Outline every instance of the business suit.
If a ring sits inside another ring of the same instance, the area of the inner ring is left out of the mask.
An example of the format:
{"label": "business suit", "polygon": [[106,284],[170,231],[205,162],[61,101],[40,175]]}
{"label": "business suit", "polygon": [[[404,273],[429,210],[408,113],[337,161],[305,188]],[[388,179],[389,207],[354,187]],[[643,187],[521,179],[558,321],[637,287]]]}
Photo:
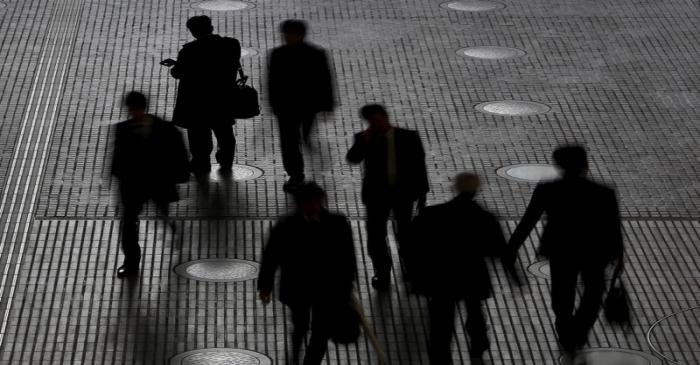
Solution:
{"label": "business suit", "polygon": [[473,193],[463,193],[447,203],[425,208],[413,222],[411,238],[404,250],[404,259],[414,293],[425,295],[429,298],[430,332],[430,341],[429,354],[431,365],[451,364],[451,343],[454,331],[455,311],[458,302],[465,301],[467,312],[466,330],[469,336],[470,344],[469,348],[471,357],[480,357],[489,347],[486,324],[481,308],[481,302],[491,296],[492,289],[490,276],[484,257],[489,256],[500,256],[505,246],[505,239],[497,218],[473,201]]}
{"label": "business suit", "polygon": [[327,54],[323,49],[305,42],[295,44],[287,44],[271,50],[268,68],[268,92],[269,102],[273,112],[277,116],[280,133],[283,165],[288,175],[292,178],[303,181],[304,171],[303,156],[300,149],[301,137],[307,142],[317,113],[323,111],[332,111],[335,104],[333,77]]}
{"label": "business suit", "polygon": [[235,101],[234,94],[237,72],[240,66],[241,47],[238,39],[211,34],[185,44],[178,54],[177,62],[171,70],[171,76],[180,80],[173,120],[174,123],[188,130],[188,137],[192,159],[192,168],[197,175],[210,171],[210,155],[213,149],[212,130],[217,139],[218,150],[215,157],[222,168],[227,169],[233,165],[236,143],[232,127],[235,122],[232,105]]}
{"label": "business suit", "polygon": [[[560,342],[566,350],[572,350],[584,344],[599,312],[605,287],[605,268],[610,261],[622,256],[623,250],[621,226],[616,196],[614,190],[582,177],[566,176],[556,181],[539,184],[536,188],[525,214],[513,234],[509,242],[509,251],[514,252],[523,244],[541,216],[545,213],[547,220],[543,231],[538,254],[550,260],[552,287],[552,307],[556,317],[556,327]],[[584,291],[578,308],[574,314],[575,293],[579,274],[584,282]]]}
{"label": "business suit", "polygon": [[162,213],[167,216],[169,203],[179,200],[176,184],[186,181],[189,176],[187,154],[181,134],[172,124],[150,115],[146,115],[147,121],[143,122],[132,119],[117,124],[115,130],[115,141],[111,172],[119,181],[119,188],[123,209],[121,224],[122,232],[121,242],[126,266],[133,268],[139,267],[141,254],[138,238],[138,217],[145,203],[149,200],[153,200]]}
{"label": "business suit", "polygon": [[[425,196],[429,190],[425,154],[418,132],[400,128],[392,127],[387,135],[375,135],[367,142],[362,132],[355,135],[353,144],[346,157],[350,163],[364,163],[364,173],[361,196],[367,211],[368,250],[378,277],[388,278],[391,270],[392,260],[386,240],[387,230],[386,226],[389,214],[393,211],[397,224],[399,245],[405,240],[412,217],[414,203]],[[390,143],[394,145],[393,152],[389,153]],[[388,165],[393,162],[393,167]],[[393,141],[387,137],[393,137]]]}
{"label": "business suit", "polygon": [[294,361],[298,360],[299,349],[309,328],[309,320],[311,320],[311,336],[304,361],[304,365],[315,365],[320,364],[327,350],[327,343],[333,330],[334,310],[340,306],[348,305],[356,276],[356,263],[351,229],[348,220],[343,216],[324,211],[317,222],[311,221],[299,213],[281,219],[271,230],[267,245],[264,249],[258,282],[258,289],[262,292],[271,292],[274,286],[276,270],[280,270],[279,300],[291,310],[294,330],[292,335]]}

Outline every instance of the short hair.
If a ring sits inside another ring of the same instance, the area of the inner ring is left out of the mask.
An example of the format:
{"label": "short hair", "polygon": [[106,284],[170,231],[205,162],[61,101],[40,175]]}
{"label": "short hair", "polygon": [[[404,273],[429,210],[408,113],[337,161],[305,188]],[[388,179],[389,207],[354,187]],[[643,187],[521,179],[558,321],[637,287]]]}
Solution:
{"label": "short hair", "polygon": [[588,168],[587,154],[585,148],[579,145],[565,145],[557,148],[552,155],[554,162],[566,172],[571,172],[575,173],[580,172]]}
{"label": "short hair", "polygon": [[301,20],[289,19],[282,22],[280,26],[280,31],[284,34],[297,34],[303,36],[305,36],[307,32],[307,26],[305,22]]}
{"label": "short hair", "polygon": [[130,91],[124,98],[124,105],[130,108],[139,108],[146,109],[148,102],[147,97],[143,93],[136,91]]}
{"label": "short hair", "polygon": [[305,182],[295,188],[294,195],[295,201],[298,203],[303,203],[315,198],[322,199],[326,198],[326,193],[317,183],[313,182]]}
{"label": "short hair", "polygon": [[459,193],[468,193],[475,194],[478,192],[480,185],[480,179],[478,175],[474,173],[468,172],[462,172],[455,176],[454,181],[455,187]]}
{"label": "short hair", "polygon": [[370,104],[363,106],[360,110],[360,114],[363,119],[369,119],[371,116],[379,114],[383,116],[388,116],[388,113],[384,106],[379,104]]}
{"label": "short hair", "polygon": [[213,33],[213,28],[211,20],[208,16],[204,15],[200,15],[198,16],[194,16],[188,19],[186,23],[187,27],[193,35],[198,36],[207,35]]}

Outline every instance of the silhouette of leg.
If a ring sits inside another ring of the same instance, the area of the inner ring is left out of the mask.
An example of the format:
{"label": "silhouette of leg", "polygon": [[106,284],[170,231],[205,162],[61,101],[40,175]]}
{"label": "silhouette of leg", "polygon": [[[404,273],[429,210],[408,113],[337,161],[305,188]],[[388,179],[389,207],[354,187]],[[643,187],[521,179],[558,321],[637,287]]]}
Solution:
{"label": "silhouette of leg", "polygon": [[367,238],[368,252],[373,263],[375,272],[375,276],[383,280],[388,280],[390,275],[392,260],[389,248],[386,240],[387,230],[387,223],[390,210],[390,205],[388,202],[376,201],[366,204],[367,220]]}
{"label": "silhouette of leg", "polygon": [[303,156],[300,147],[300,120],[295,116],[279,116],[279,124],[283,165],[287,173],[290,177],[290,181],[297,182],[302,182],[304,178],[304,167]]}
{"label": "silhouette of leg", "polygon": [[466,330],[469,336],[469,353],[472,358],[480,358],[489,347],[489,342],[487,334],[487,328],[481,305],[481,300],[467,299],[465,303],[467,313]]}
{"label": "silhouette of leg", "polygon": [[118,276],[126,276],[138,272],[141,256],[141,249],[138,242],[138,235],[139,215],[145,202],[142,192],[137,187],[131,186],[120,186],[123,209],[123,213],[121,221],[121,246],[124,257],[124,261],[122,266],[118,272]]}
{"label": "silhouette of leg", "polygon": [[190,152],[192,156],[191,163],[191,169],[195,175],[199,176],[208,174],[211,168],[210,159],[210,155],[213,149],[211,129],[206,127],[190,127],[187,131]]}
{"label": "silhouette of leg", "polygon": [[409,200],[397,200],[393,202],[392,207],[395,219],[394,232],[397,241],[399,252],[399,256],[403,259],[402,245],[410,236],[410,229],[413,213],[413,206],[414,202]]}
{"label": "silhouette of leg", "polygon": [[303,365],[320,365],[327,351],[328,343],[330,336],[328,326],[333,317],[329,314],[329,309],[322,305],[314,305],[312,308],[312,312],[311,335],[304,359]]}
{"label": "silhouette of leg", "polygon": [[428,307],[429,311],[430,329],[429,356],[431,365],[448,365],[452,363],[451,356],[451,343],[454,331],[455,311],[455,301],[447,298],[434,297],[429,299]]}
{"label": "silhouette of leg", "polygon": [[301,116],[302,135],[303,139],[305,145],[309,146],[310,142],[310,135],[314,125],[315,118],[315,114],[309,114],[307,115]]}
{"label": "silhouette of leg", "polygon": [[577,346],[581,347],[587,342],[589,333],[596,321],[601,307],[603,295],[605,291],[605,266],[596,265],[595,266],[587,267],[581,273],[584,286],[583,293],[577,310],[574,316],[575,340]]}
{"label": "silhouette of leg", "polygon": [[571,352],[576,349],[574,335],[573,337],[574,329],[573,312],[575,301],[576,288],[578,273],[578,267],[568,260],[556,259],[550,259],[552,308],[555,314],[555,325],[560,343],[565,351]]}
{"label": "silhouette of leg", "polygon": [[221,124],[213,128],[212,129],[217,140],[217,144],[218,148],[215,157],[222,170],[231,170],[235,155],[236,142],[233,130],[233,126],[227,123],[221,123]]}
{"label": "silhouette of leg", "polygon": [[296,365],[299,364],[301,347],[309,330],[311,307],[307,305],[295,305],[289,307],[291,314],[293,328],[292,337],[292,363]]}

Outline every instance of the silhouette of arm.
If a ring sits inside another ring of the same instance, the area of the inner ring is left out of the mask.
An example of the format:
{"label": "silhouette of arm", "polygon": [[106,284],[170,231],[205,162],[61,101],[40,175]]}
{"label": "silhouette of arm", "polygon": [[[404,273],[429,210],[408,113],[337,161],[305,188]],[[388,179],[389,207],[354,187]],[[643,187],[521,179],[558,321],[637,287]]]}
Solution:
{"label": "silhouette of arm", "polygon": [[171,68],[170,72],[172,77],[176,79],[182,79],[186,75],[189,62],[188,51],[184,48],[179,51],[177,59],[175,65]]}
{"label": "silhouette of arm", "polygon": [[263,252],[262,260],[258,280],[258,290],[262,292],[270,292],[273,290],[276,272],[279,267],[282,253],[281,250],[281,245],[283,245],[284,235],[283,231],[285,222],[278,222],[272,229],[266,246]]}
{"label": "silhouette of arm", "polygon": [[188,153],[184,143],[182,134],[173,126],[172,128],[171,145],[171,157],[174,164],[172,173],[174,174],[174,181],[177,183],[183,183],[188,181],[190,174]]}
{"label": "silhouette of arm", "polygon": [[610,239],[610,251],[612,258],[622,258],[624,250],[624,246],[622,230],[622,226],[619,209],[617,197],[614,190],[611,190],[608,199],[608,207],[607,209],[608,219],[610,226],[610,232],[608,232]]}
{"label": "silhouette of arm", "polygon": [[486,235],[485,243],[487,244],[484,251],[484,255],[489,256],[502,256],[505,250],[507,244],[505,238],[502,228],[496,217],[486,211],[485,221],[483,222]]}
{"label": "silhouette of arm", "polygon": [[123,177],[124,173],[124,156],[125,148],[121,130],[119,126],[115,127],[115,132],[114,149],[112,157],[112,161],[111,170],[112,175],[119,179]]}
{"label": "silhouette of arm", "polygon": [[355,252],[351,227],[347,219],[343,217],[342,224],[339,234],[340,234],[341,248],[343,251],[343,270],[345,281],[345,283],[352,285],[352,283],[356,280],[357,272],[357,268]]}
{"label": "silhouette of arm", "polygon": [[417,176],[416,186],[419,199],[423,199],[423,198],[429,191],[429,183],[425,158],[425,151],[419,134],[415,132],[414,144],[413,149],[415,152],[415,166],[417,170]]}
{"label": "silhouette of arm", "polygon": [[508,247],[511,252],[516,252],[522,245],[536,225],[546,208],[543,194],[542,185],[538,185],[533,193],[531,200],[523,217],[509,240]]}
{"label": "silhouette of arm", "polygon": [[320,97],[322,98],[322,102],[320,106],[321,111],[332,111],[335,105],[336,99],[335,101],[334,82],[331,64],[329,61],[329,56],[325,51],[321,51],[319,58],[319,65],[317,69],[319,73],[319,86]]}
{"label": "silhouette of arm", "polygon": [[367,147],[363,137],[362,133],[354,135],[354,141],[353,145],[347,153],[346,158],[350,163],[356,164],[361,162],[366,158]]}
{"label": "silhouette of arm", "polygon": [[280,103],[279,86],[278,86],[280,82],[279,78],[281,77],[279,67],[279,55],[277,50],[273,50],[270,55],[268,63],[267,81],[268,97],[269,104],[272,109],[273,113],[277,115]]}

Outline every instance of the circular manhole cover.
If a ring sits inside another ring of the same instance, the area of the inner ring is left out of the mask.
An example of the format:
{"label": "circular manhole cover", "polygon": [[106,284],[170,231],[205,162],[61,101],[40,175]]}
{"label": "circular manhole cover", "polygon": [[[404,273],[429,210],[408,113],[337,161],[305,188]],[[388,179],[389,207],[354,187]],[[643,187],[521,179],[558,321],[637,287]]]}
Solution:
{"label": "circular manhole cover", "polygon": [[549,279],[551,275],[550,266],[548,261],[540,261],[532,264],[527,268],[528,272],[535,276],[540,278]]}
{"label": "circular manhole cover", "polygon": [[559,170],[554,166],[546,164],[518,164],[516,165],[506,166],[501,168],[496,171],[498,175],[504,178],[516,181],[532,183],[538,183],[542,181],[553,180],[560,176]]}
{"label": "circular manhole cover", "polygon": [[253,4],[245,1],[231,0],[208,0],[192,4],[192,7],[203,10],[216,11],[237,11],[242,10],[253,7],[255,6]]}
{"label": "circular manhole cover", "polygon": [[668,364],[689,364],[682,360],[678,360],[673,356],[673,352],[677,352],[681,349],[690,349],[697,348],[700,335],[700,306],[696,306],[687,309],[672,313],[658,320],[651,326],[647,332],[647,341],[653,351],[659,356],[665,359]]}
{"label": "circular manhole cover", "polygon": [[[574,364],[582,363],[594,365],[662,365],[661,361],[653,355],[634,350],[618,348],[591,348],[580,351],[574,360]],[[560,357],[560,363],[564,363]]]}
{"label": "circular manhole cover", "polygon": [[489,11],[501,9],[506,8],[505,4],[500,3],[495,1],[483,0],[463,0],[457,1],[448,2],[441,4],[441,7],[461,11],[469,11],[473,12],[484,11]]}
{"label": "circular manhole cover", "polygon": [[259,353],[247,350],[227,348],[209,348],[190,351],[174,356],[170,361],[170,365],[272,365],[271,359],[264,355]]}
{"label": "circular manhole cover", "polygon": [[175,267],[174,271],[181,276],[192,280],[212,282],[233,282],[250,280],[257,277],[259,268],[259,263],[243,260],[222,258],[220,259],[205,259],[192,261],[181,264]]}
{"label": "circular manhole cover", "polygon": [[480,59],[493,60],[506,59],[520,57],[526,55],[525,51],[516,48],[495,46],[479,46],[473,47],[463,48],[457,51],[457,54],[461,56]]}
{"label": "circular manhole cover", "polygon": [[242,48],[241,51],[241,58],[251,57],[254,56],[258,55],[258,51],[254,49],[250,48]]}
{"label": "circular manhole cover", "polygon": [[495,101],[482,103],[475,106],[476,110],[484,113],[505,116],[527,116],[541,114],[549,112],[551,108],[544,104],[529,101],[509,100],[502,101]]}
{"label": "circular manhole cover", "polygon": [[[260,177],[264,174],[262,170],[254,166],[234,164],[232,178],[236,181],[241,181],[252,180]],[[218,165],[212,167],[209,177],[210,181],[221,181],[225,179],[225,178],[221,176],[218,170]]]}

